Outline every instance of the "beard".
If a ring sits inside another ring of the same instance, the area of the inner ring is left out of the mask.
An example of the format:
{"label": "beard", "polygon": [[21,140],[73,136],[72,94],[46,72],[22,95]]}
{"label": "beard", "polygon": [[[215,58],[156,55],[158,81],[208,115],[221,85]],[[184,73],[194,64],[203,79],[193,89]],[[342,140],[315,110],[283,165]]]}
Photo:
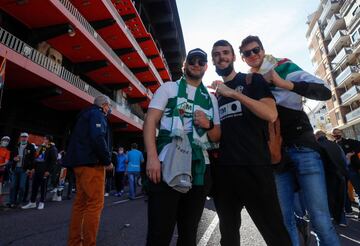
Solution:
{"label": "beard", "polygon": [[216,72],[219,76],[223,77],[227,77],[233,70],[234,64],[233,62],[231,63],[230,63],[228,67],[222,69],[218,67],[216,67]]}
{"label": "beard", "polygon": [[205,71],[200,73],[201,74],[196,74],[192,73],[186,66],[185,71],[185,75],[189,78],[194,80],[198,80],[202,79],[202,78],[204,75]]}

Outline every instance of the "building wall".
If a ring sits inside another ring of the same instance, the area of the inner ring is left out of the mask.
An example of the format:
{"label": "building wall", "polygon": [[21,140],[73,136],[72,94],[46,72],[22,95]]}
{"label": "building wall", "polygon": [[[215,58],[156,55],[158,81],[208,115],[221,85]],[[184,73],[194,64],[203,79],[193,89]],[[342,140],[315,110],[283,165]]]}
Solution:
{"label": "building wall", "polygon": [[[360,90],[355,90],[354,86],[360,86],[360,48],[358,47],[360,42],[360,0],[344,0],[346,1],[321,0],[315,14],[309,16],[308,21],[309,28],[306,35],[308,40],[308,45],[310,53],[310,57],[314,66],[316,75],[324,80],[329,86],[332,92],[332,98],[326,102],[327,114],[327,118],[331,123],[332,128],[342,128],[346,133],[347,137],[357,138],[360,134],[360,115],[355,110],[360,107]],[[336,22],[330,30],[330,28],[336,16]],[[331,3],[331,9],[327,8]],[[324,10],[328,11],[327,15]]]}

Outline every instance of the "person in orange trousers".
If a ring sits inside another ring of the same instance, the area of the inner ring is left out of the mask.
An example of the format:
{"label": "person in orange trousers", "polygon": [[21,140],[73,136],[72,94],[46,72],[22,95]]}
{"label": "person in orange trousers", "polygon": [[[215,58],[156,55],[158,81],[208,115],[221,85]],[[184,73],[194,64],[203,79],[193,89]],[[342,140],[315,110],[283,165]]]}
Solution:
{"label": "person in orange trousers", "polygon": [[104,194],[105,168],[110,170],[114,167],[111,161],[111,147],[109,123],[107,118],[111,113],[111,101],[106,95],[100,95],[95,98],[94,105],[82,111],[79,116],[70,139],[69,145],[64,158],[63,166],[73,168],[75,175],[77,192],[73,206],[69,231],[68,246],[92,246],[96,245],[96,241],[100,218],[104,203]]}

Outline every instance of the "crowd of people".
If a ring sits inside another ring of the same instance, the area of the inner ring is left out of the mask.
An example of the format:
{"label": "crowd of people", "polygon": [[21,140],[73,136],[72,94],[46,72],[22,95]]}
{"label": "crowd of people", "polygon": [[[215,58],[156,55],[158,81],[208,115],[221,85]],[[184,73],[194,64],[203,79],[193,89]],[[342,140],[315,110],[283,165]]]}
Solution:
{"label": "crowd of people", "polygon": [[[196,233],[210,182],[209,173],[212,181],[211,191],[220,223],[221,245],[230,246],[240,244],[241,209],[245,207],[264,239],[267,245],[307,245],[309,237],[309,220],[319,245],[341,245],[334,225],[347,226],[346,214],[353,214],[346,190],[347,181],[351,182],[359,196],[357,182],[360,177],[358,162],[359,142],[354,140],[345,140],[337,136],[342,132],[336,128],[332,134],[336,141],[329,141],[325,133],[320,131],[315,134],[302,105],[302,97],[318,100],[328,100],[332,93],[323,81],[303,70],[289,59],[276,57],[266,53],[262,43],[257,36],[247,36],[241,43],[239,49],[241,58],[249,67],[248,73],[236,72],[234,68],[235,53],[231,44],[225,40],[215,42],[211,52],[212,62],[218,75],[222,77],[222,81],[214,81],[209,87],[214,90],[215,96],[205,90],[202,78],[208,68],[207,54],[199,48],[189,51],[184,64],[184,75],[180,80],[166,83],[157,90],[149,106],[144,125],[144,140],[147,151],[146,171],[149,179],[148,226],[147,245],[169,245],[176,225],[178,230],[177,245],[196,245]],[[160,126],[159,133],[156,138],[156,126]],[[219,142],[219,149],[215,146]]]}
{"label": "crowd of people", "polygon": [[[209,92],[202,80],[208,65],[207,53],[198,48],[188,52],[183,67],[184,76],[180,80],[167,82],[160,86],[151,100],[144,124],[144,143],[147,154],[145,159],[135,143],[127,153],[122,146],[113,153],[108,117],[111,112],[111,100],[105,95],[97,96],[92,106],[81,111],[74,126],[66,152],[58,153],[51,136],[45,136],[43,145],[36,147],[28,142],[28,133],[21,133],[19,145],[10,153],[6,148],[11,138],[5,136],[1,141],[0,165],[11,166],[11,186],[9,200],[9,207],[17,206],[26,200],[27,180],[32,177],[32,191],[30,202],[21,208],[34,208],[39,187],[41,193],[38,209],[43,209],[48,178],[54,176],[53,185],[56,191],[61,190],[64,177],[63,168],[67,168],[76,180],[76,192],[69,229],[68,245],[95,245],[104,198],[110,194],[115,179],[116,197],[124,195],[124,178],[127,173],[129,185],[129,199],[136,199],[136,182],[144,165],[146,177],[142,177],[147,189],[148,201],[148,229],[146,246],[165,246],[170,244],[176,225],[178,231],[177,246],[195,246],[197,230],[207,196],[213,197],[220,224],[221,246],[240,245],[241,209],[246,209],[268,245],[302,245],[308,241],[310,223],[319,245],[339,246],[340,242],[335,225],[347,227],[347,216],[354,216],[352,205],[353,196],[348,191],[348,184],[352,184],[358,197],[360,193],[360,141],[343,138],[341,129],[334,129],[330,134],[320,130],[315,133],[303,108],[302,97],[317,100],[329,100],[331,92],[325,82],[303,70],[291,60],[267,54],[258,36],[247,36],[239,46],[240,57],[250,68],[246,73],[236,72],[234,66],[236,56],[232,45],[227,40],[220,40],[214,43],[211,53],[212,61],[217,73],[222,79],[213,82],[209,87],[214,93]],[[50,174],[59,163],[54,175]]]}
{"label": "crowd of people", "polygon": [[[14,149],[10,149],[9,146],[11,140],[9,136],[3,136],[0,141],[0,206],[4,208],[18,208],[25,209],[36,208],[40,210],[45,208],[45,200],[58,201],[62,201],[63,197],[69,201],[76,190],[74,174],[72,168],[67,168],[62,165],[65,151],[58,151],[51,135],[46,135],[43,139],[43,143],[39,146],[29,142],[29,134],[26,132],[22,132]],[[137,193],[135,188],[141,185],[140,172],[143,167],[144,159],[143,154],[137,148],[137,144],[133,143],[129,151],[125,152],[123,147],[119,147],[117,151],[112,151],[112,163],[114,163],[115,168],[106,172],[104,197],[109,196],[110,193],[119,198],[125,194],[124,190],[125,184],[129,186],[129,199],[135,199]],[[7,188],[4,192],[5,183]],[[46,199],[48,194],[52,195]]]}

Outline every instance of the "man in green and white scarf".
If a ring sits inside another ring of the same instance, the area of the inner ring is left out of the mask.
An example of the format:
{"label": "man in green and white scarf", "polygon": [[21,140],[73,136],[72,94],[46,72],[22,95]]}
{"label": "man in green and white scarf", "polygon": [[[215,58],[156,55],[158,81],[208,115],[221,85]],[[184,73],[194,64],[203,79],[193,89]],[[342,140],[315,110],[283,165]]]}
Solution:
{"label": "man in green and white scarf", "polygon": [[[203,209],[206,198],[206,177],[209,161],[207,149],[212,148],[220,138],[220,124],[217,101],[213,94],[209,94],[202,82],[203,76],[207,68],[207,55],[202,49],[195,49],[188,52],[184,67],[184,76],[178,81],[164,83],[156,92],[149,106],[144,126],[144,140],[147,152],[147,164],[146,169],[149,180],[148,223],[148,232],[147,245],[169,245],[171,240],[174,228],[177,223],[178,230],[178,245],[196,246],[196,236],[197,228]],[[191,156],[186,163],[175,159],[172,164],[178,169],[184,166],[190,166],[188,175],[192,184],[191,189],[184,193],[170,187],[162,172],[161,163],[169,158],[168,154],[174,137],[188,142]],[[156,129],[160,124],[159,134],[156,140]]]}

